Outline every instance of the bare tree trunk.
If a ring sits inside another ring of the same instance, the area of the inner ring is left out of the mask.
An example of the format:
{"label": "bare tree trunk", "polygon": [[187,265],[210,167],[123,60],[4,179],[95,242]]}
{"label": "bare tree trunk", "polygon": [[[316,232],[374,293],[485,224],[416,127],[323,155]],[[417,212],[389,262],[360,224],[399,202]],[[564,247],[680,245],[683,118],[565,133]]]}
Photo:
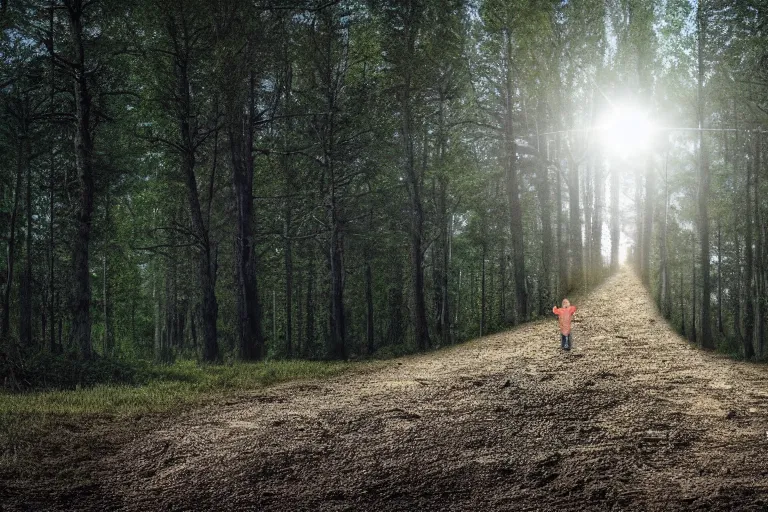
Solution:
{"label": "bare tree trunk", "polygon": [[583,254],[585,271],[584,276],[584,286],[588,289],[592,283],[592,241],[591,233],[592,235],[593,195],[593,188],[592,175],[594,162],[592,157],[587,160],[586,170],[583,180],[583,196],[582,201],[584,213],[583,215],[584,235],[584,249]]}
{"label": "bare tree trunk", "polygon": [[689,340],[693,343],[697,343],[697,327],[696,322],[697,312],[697,308],[696,304],[697,300],[696,274],[695,241],[695,235],[692,234],[691,238],[692,242],[692,251],[691,255],[692,271],[692,284],[691,288],[692,306],[691,315],[692,313],[691,328],[689,334]]}
{"label": "bare tree trunk", "polygon": [[743,334],[741,330],[741,304],[743,289],[743,272],[742,267],[740,239],[738,229],[733,229],[734,237],[734,244],[735,258],[734,262],[735,266],[736,282],[735,289],[732,294],[732,300],[731,304],[733,319],[733,328],[737,339],[742,340]]}
{"label": "bare tree trunk", "polygon": [[458,275],[456,295],[455,316],[454,320],[454,324],[458,327],[459,323],[459,314],[461,309],[462,297],[461,293],[462,289],[461,290],[462,278],[462,270],[460,267],[458,270]]}
{"label": "bare tree trunk", "polygon": [[[446,94],[441,86],[439,93],[437,137],[437,153],[436,164],[437,170],[437,188],[435,196],[438,236],[438,241],[433,246],[434,250],[433,255],[435,309],[437,334],[441,346],[446,346],[450,341],[449,291],[449,237],[450,221],[448,213],[448,177],[445,168],[446,142],[446,129],[445,110]],[[426,149],[424,153],[426,158]]]}
{"label": "bare tree trunk", "polygon": [[104,229],[104,245],[102,257],[102,288],[104,327],[104,338],[103,340],[105,355],[114,356],[114,339],[111,296],[111,287],[108,263],[108,255],[110,248],[110,234],[113,228],[111,224],[111,197],[109,189],[109,185],[107,185],[106,191]]}
{"label": "bare tree trunk", "polygon": [[451,339],[450,326],[449,287],[450,255],[450,225],[453,218],[449,219],[447,203],[447,178],[443,177],[438,181],[439,187],[441,226],[441,250],[442,256],[440,277],[442,281],[440,287],[442,296],[440,305],[439,320],[440,328],[442,337],[441,342],[442,346],[448,345]]}
{"label": "bare tree trunk", "polygon": [[604,201],[605,179],[603,163],[598,159],[595,167],[594,176],[594,205],[591,236],[592,240],[592,260],[590,266],[597,279],[602,278],[603,270],[602,245],[602,233]]}
{"label": "bare tree trunk", "polygon": [[32,192],[31,178],[32,170],[29,164],[30,151],[28,139],[26,132],[26,122],[25,127],[21,135],[21,142],[22,146],[19,150],[23,151],[26,170],[26,191],[25,196],[26,218],[25,241],[25,261],[24,272],[20,284],[20,325],[19,336],[22,346],[32,348],[32,233]]}
{"label": "bare tree trunk", "polygon": [[19,200],[21,193],[22,181],[26,164],[25,148],[26,144],[21,140],[18,145],[17,163],[16,176],[13,195],[13,205],[10,217],[7,251],[7,272],[5,286],[3,291],[2,314],[0,325],[0,338],[6,339],[10,331],[10,299],[13,281],[16,256],[16,225],[18,221],[19,205]]}
{"label": "bare tree trunk", "polygon": [[285,340],[286,348],[286,354],[288,358],[293,357],[293,294],[293,256],[292,243],[290,239],[290,233],[291,215],[290,208],[287,208],[285,213],[284,230],[284,239],[285,243],[284,252],[284,263],[286,276],[285,287],[285,302],[284,309],[286,324]]}
{"label": "bare tree trunk", "polygon": [[569,237],[571,268],[571,277],[570,290],[580,290],[584,284],[583,273],[583,260],[582,225],[580,215],[579,173],[578,166],[572,159],[569,159],[569,210]]}
{"label": "bare tree trunk", "polygon": [[[243,81],[247,82],[247,95],[236,94],[229,100],[228,111],[228,133],[232,163],[232,176],[237,216],[236,220],[235,253],[235,277],[238,321],[237,326],[239,355],[242,360],[260,360],[264,354],[264,341],[261,305],[259,301],[253,229],[254,127],[256,114],[255,107],[255,75],[250,69]],[[247,43],[247,54],[250,54],[250,43]],[[246,61],[245,65],[250,67],[250,62]]]}
{"label": "bare tree trunk", "polygon": [[[49,280],[48,284],[50,333],[49,344],[50,353],[56,353],[59,349],[56,342],[56,309],[54,300],[55,290],[55,240],[54,235],[55,217],[54,202],[55,180],[55,151],[54,142],[52,139],[49,149],[49,270]],[[51,77],[49,94],[50,110],[49,114],[53,115],[55,108],[55,94],[56,90],[55,79],[55,52],[54,16],[55,0],[51,0],[49,15],[50,66],[49,72]]]}
{"label": "bare tree trunk", "polygon": [[329,356],[334,359],[346,359],[346,321],[343,297],[344,282],[343,265],[343,238],[335,199],[332,195],[330,210],[330,221],[331,225],[330,248],[331,298],[331,345],[329,349]]}
{"label": "bare tree trunk", "polygon": [[507,301],[506,296],[507,292],[506,285],[507,280],[506,263],[506,245],[503,239],[501,241],[502,246],[501,247],[499,264],[500,286],[500,297],[499,320],[499,325],[505,325],[507,322]]}
{"label": "bare tree trunk", "polygon": [[558,250],[558,256],[557,260],[558,268],[558,294],[559,298],[563,298],[567,294],[568,288],[568,245],[563,232],[564,219],[562,201],[562,169],[559,162],[560,154],[559,147],[560,141],[558,136],[558,148],[556,176],[556,196],[555,200],[556,204],[556,234]]}
{"label": "bare tree trunk", "polygon": [[398,258],[393,261],[392,276],[389,283],[388,296],[389,319],[387,331],[387,340],[389,344],[398,345],[404,343],[404,330],[402,310],[403,280],[401,263]]}
{"label": "bare tree trunk", "polygon": [[366,313],[366,332],[367,354],[369,355],[373,354],[375,350],[374,327],[374,316],[372,282],[372,271],[369,258],[365,264],[365,291]]}
{"label": "bare tree trunk", "polygon": [[665,161],[664,195],[665,198],[662,225],[659,236],[660,265],[659,284],[659,303],[664,317],[670,319],[672,309],[671,300],[669,265],[668,257],[667,232],[669,201],[669,194],[667,170],[667,162]]}
{"label": "bare tree trunk", "polygon": [[505,29],[505,113],[504,120],[505,152],[504,159],[508,200],[509,204],[509,214],[515,282],[516,312],[516,323],[524,322],[529,319],[527,286],[524,247],[524,235],[522,221],[522,209],[520,200],[519,181],[517,161],[515,135],[513,127],[513,116],[514,106],[513,102],[514,88],[512,73],[512,46],[511,35]]}
{"label": "bare tree trunk", "polygon": [[637,272],[641,273],[642,259],[643,233],[642,196],[642,176],[639,172],[635,177],[635,233],[636,231],[633,259],[633,263]]}
{"label": "bare tree trunk", "polygon": [[74,79],[77,127],[75,137],[76,163],[80,196],[77,214],[77,230],[73,247],[73,263],[74,285],[72,307],[73,318],[71,330],[72,338],[78,347],[81,358],[88,359],[92,358],[91,319],[90,313],[91,299],[90,272],[89,263],[91,226],[94,196],[93,169],[93,157],[94,147],[92,137],[91,112],[92,101],[87,76],[85,47],[82,36],[86,30],[83,26],[84,8],[88,5],[82,0],[63,0],[68,12],[71,38],[74,52],[72,75]]}
{"label": "bare tree trunk", "polygon": [[[173,58],[173,70],[176,81],[176,121],[178,125],[180,139],[179,144],[181,160],[181,174],[187,190],[189,211],[193,233],[196,237],[197,247],[199,284],[202,297],[201,306],[201,316],[203,331],[203,361],[210,362],[217,360],[219,356],[217,323],[218,313],[218,304],[215,292],[217,272],[217,251],[210,239],[210,233],[205,221],[198,191],[196,171],[197,121],[192,102],[189,78],[190,59],[189,54],[191,35],[182,11],[180,24],[171,14],[168,25],[169,33],[174,47]],[[251,199],[250,195],[238,208],[247,208],[247,202]],[[239,235],[240,242],[248,239]],[[249,355],[256,357],[255,353]]]}
{"label": "bare tree trunk", "polygon": [[312,250],[307,261],[307,281],[306,304],[305,312],[306,316],[305,326],[306,332],[304,339],[304,351],[302,354],[303,357],[308,357],[310,353],[309,351],[314,348],[316,334],[315,329],[314,302],[315,269],[314,254],[314,250]]}
{"label": "bare tree trunk", "polygon": [[[699,238],[700,246],[699,255],[700,259],[702,288],[702,296],[700,318],[700,326],[701,334],[699,338],[700,346],[705,349],[714,349],[714,343],[711,331],[710,306],[711,281],[710,274],[710,252],[708,204],[710,197],[710,178],[708,157],[704,141],[704,132],[699,130],[699,182],[698,205]],[[706,22],[702,4],[704,0],[700,0],[697,4],[697,43],[698,65],[698,86],[697,111],[699,128],[704,128],[705,123],[704,114],[704,53]]]}
{"label": "bare tree trunk", "polygon": [[[729,294],[731,298],[731,306],[733,321],[733,328],[736,339],[740,340],[743,345],[743,334],[741,330],[741,305],[743,289],[743,267],[741,258],[740,233],[739,225],[741,220],[739,216],[733,216],[733,248],[735,253],[734,264],[734,272],[736,281],[735,288]],[[739,169],[737,155],[736,147],[739,147],[739,140],[738,131],[735,131],[733,143],[729,144],[730,138],[728,133],[724,133],[727,147],[725,152],[728,162],[725,168],[735,177],[737,184]],[[738,117],[736,113],[736,100],[734,96],[732,100],[732,126],[738,129]]]}
{"label": "bare tree trunk", "polygon": [[722,253],[721,230],[720,222],[718,219],[717,228],[717,287],[718,304],[717,309],[717,321],[718,331],[720,334],[724,334],[722,312]]}
{"label": "bare tree trunk", "polygon": [[[412,108],[412,65],[406,65],[404,81],[401,94],[402,124],[402,140],[406,165],[406,175],[411,205],[411,227],[410,225],[413,314],[413,323],[417,349],[424,350],[430,346],[426,309],[424,286],[423,249],[424,227],[424,215],[421,195],[422,179],[415,164],[413,115]],[[408,15],[410,19],[405,34],[407,50],[407,58],[409,62],[416,51],[415,47],[417,36],[414,24],[416,20],[412,18],[416,9],[412,8]]]}
{"label": "bare tree trunk", "polygon": [[613,167],[610,172],[611,178],[611,226],[610,230],[611,242],[611,272],[617,271],[619,266],[620,222],[619,198],[620,192],[619,170]]}
{"label": "bare tree trunk", "polygon": [[299,270],[299,280],[296,286],[296,328],[295,330],[297,334],[294,352],[296,358],[302,358],[304,353],[303,334],[305,331],[304,323],[305,317],[304,308],[306,299],[303,295],[304,284],[301,280],[301,273]]}
{"label": "bare tree trunk", "polygon": [[480,336],[484,335],[486,328],[486,263],[487,243],[484,235],[482,243],[481,273],[481,295],[480,326]]}
{"label": "bare tree trunk", "polygon": [[48,295],[49,299],[48,308],[48,315],[50,324],[49,341],[49,349],[51,353],[57,353],[59,348],[56,342],[55,332],[56,316],[56,306],[54,302],[55,288],[55,257],[54,218],[54,185],[53,148],[51,151],[51,173],[49,179],[49,185],[50,189],[49,194],[49,253]]}
{"label": "bare tree trunk", "polygon": [[[366,354],[371,355],[375,352],[374,319],[373,285],[371,261],[373,256],[370,242],[366,242],[364,253],[365,264],[364,265],[365,294],[366,316],[365,314],[366,324]],[[373,232],[373,209],[369,209],[367,230],[370,236]]]}
{"label": "bare tree trunk", "polygon": [[745,221],[746,225],[745,230],[745,265],[744,292],[745,296],[743,320],[743,345],[745,358],[750,359],[754,357],[754,343],[755,312],[753,299],[754,297],[754,274],[753,231],[752,186],[752,179],[753,170],[757,171],[754,166],[754,160],[752,159],[746,165],[747,170],[746,187],[746,201],[747,207],[745,210],[746,217]]}
{"label": "bare tree trunk", "polygon": [[685,316],[684,297],[685,297],[683,280],[684,274],[684,268],[681,263],[680,280],[680,301],[681,323],[681,334],[686,337],[686,325]]}
{"label": "bare tree trunk", "polygon": [[761,134],[758,130],[755,137],[754,180],[754,209],[755,241],[754,273],[755,313],[755,334],[754,347],[756,356],[761,358],[765,334],[765,262],[764,258],[765,240],[764,223],[760,204],[762,198],[760,177],[761,167]]}
{"label": "bare tree trunk", "polygon": [[[538,134],[538,122],[537,124],[537,149],[539,160],[536,170],[538,174],[536,182],[541,215],[542,229],[542,242],[541,246],[542,270],[540,280],[539,316],[543,316],[550,305],[552,301],[551,281],[553,248],[550,179],[546,155],[542,155],[542,151]],[[504,275],[502,268],[502,276]]]}
{"label": "bare tree trunk", "polygon": [[158,280],[156,275],[152,282],[153,317],[154,331],[154,350],[155,360],[158,362],[163,362],[162,334],[160,321],[161,315],[161,304],[159,295],[157,291],[157,284]]}
{"label": "bare tree trunk", "polygon": [[656,173],[652,163],[649,158],[646,164],[646,173],[644,215],[644,219],[641,262],[641,277],[643,284],[650,289],[650,261],[654,206],[656,195]]}

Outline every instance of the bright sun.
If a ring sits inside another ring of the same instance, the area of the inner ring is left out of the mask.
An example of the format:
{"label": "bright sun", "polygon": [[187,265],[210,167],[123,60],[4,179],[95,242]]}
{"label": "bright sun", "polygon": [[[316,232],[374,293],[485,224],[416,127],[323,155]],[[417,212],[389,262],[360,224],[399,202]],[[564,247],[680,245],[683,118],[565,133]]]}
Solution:
{"label": "bright sun", "polygon": [[655,128],[647,113],[637,108],[628,106],[615,106],[602,116],[598,128],[602,143],[606,149],[619,155],[625,157],[633,155],[645,150],[649,147]]}

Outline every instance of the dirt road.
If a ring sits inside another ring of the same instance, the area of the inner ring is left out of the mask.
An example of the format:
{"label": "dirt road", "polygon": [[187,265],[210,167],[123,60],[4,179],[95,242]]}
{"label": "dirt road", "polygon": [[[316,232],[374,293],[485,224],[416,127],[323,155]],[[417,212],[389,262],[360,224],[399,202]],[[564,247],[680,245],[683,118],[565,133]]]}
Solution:
{"label": "dirt road", "polygon": [[[768,368],[730,360],[693,349],[671,331],[659,317],[635,275],[625,269],[580,303],[571,354],[560,353],[555,320],[534,323],[442,352],[395,361],[380,370],[322,381],[296,383],[269,388],[252,397],[210,407],[161,424],[94,461],[90,484],[68,494],[60,492],[49,505],[60,508],[146,510],[219,509],[248,510],[661,510],[768,510]],[[625,297],[638,297],[631,306]]]}

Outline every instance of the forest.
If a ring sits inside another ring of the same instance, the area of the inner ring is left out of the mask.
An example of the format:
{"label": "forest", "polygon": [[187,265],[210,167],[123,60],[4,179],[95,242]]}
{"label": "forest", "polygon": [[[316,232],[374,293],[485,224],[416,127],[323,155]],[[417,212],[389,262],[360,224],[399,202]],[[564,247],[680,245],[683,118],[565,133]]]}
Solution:
{"label": "forest", "polygon": [[[768,310],[768,169],[764,133],[768,115],[768,4],[763,0],[213,0],[3,0],[0,9],[0,366],[6,386],[35,385],[12,376],[62,359],[83,361],[192,360],[208,363],[288,359],[341,360],[391,356],[443,347],[544,317],[567,295],[583,295],[624,264],[634,267],[671,325],[699,347],[751,359],[766,358]],[[634,296],[614,305],[618,314],[632,314]]]}

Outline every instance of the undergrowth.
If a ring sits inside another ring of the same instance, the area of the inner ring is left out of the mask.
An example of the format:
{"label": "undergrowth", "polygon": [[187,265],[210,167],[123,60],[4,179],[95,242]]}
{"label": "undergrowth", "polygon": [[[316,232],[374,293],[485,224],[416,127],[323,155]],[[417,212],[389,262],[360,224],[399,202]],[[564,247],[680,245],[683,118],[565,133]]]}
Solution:
{"label": "undergrowth", "polygon": [[98,366],[71,366],[68,370],[83,373],[56,377],[51,374],[47,383],[78,382],[73,389],[17,392],[0,391],[0,455],[9,455],[60,425],[77,424],[96,418],[129,419],[146,414],[176,411],[240,391],[254,390],[273,384],[290,380],[330,377],[346,371],[359,363],[287,360],[251,363],[236,363],[228,365],[200,365],[193,361],[182,361],[166,366],[143,363],[100,363],[114,373],[115,382],[98,384],[86,387],[93,372],[108,371]]}

